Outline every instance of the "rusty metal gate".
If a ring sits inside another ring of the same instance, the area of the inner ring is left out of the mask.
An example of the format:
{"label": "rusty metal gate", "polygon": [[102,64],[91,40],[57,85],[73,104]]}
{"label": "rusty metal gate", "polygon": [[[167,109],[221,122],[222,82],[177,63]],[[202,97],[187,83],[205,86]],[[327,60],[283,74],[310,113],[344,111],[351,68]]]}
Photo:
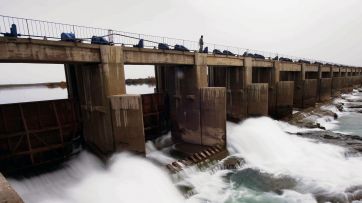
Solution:
{"label": "rusty metal gate", "polygon": [[152,140],[169,131],[170,127],[169,110],[168,99],[166,95],[159,93],[153,94],[145,94],[141,95],[142,97],[142,105],[143,111],[144,127],[146,140]]}
{"label": "rusty metal gate", "polygon": [[37,166],[61,160],[73,153],[74,144],[80,136],[79,129],[79,124],[73,100],[64,99],[64,100],[43,101],[11,104],[0,105],[0,172],[11,173],[31,167]]}

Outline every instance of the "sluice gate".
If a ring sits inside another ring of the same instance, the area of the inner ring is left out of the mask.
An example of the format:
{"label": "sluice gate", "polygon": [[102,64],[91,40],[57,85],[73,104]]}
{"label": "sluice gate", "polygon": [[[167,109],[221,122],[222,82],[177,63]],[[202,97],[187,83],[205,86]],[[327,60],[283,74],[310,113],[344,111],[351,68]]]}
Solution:
{"label": "sluice gate", "polygon": [[170,128],[169,102],[167,95],[159,93],[152,94],[141,94],[142,102],[143,116],[145,136],[145,140],[153,140],[160,136],[169,132]]}
{"label": "sluice gate", "polygon": [[80,123],[75,104],[73,100],[62,100],[46,101],[10,104],[0,105],[0,171],[6,173],[19,171],[30,167],[43,165],[52,162],[61,161],[72,154],[80,144]]}

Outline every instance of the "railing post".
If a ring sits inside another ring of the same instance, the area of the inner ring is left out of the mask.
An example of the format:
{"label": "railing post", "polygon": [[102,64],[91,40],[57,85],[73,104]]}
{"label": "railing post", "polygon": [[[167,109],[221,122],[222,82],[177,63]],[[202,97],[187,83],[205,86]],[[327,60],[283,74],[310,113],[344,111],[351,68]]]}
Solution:
{"label": "railing post", "polygon": [[109,29],[108,32],[108,39],[110,43],[114,43],[113,34],[113,30]]}
{"label": "railing post", "polygon": [[29,29],[28,20],[26,18],[26,24],[27,28],[28,38],[30,38],[30,33]]}

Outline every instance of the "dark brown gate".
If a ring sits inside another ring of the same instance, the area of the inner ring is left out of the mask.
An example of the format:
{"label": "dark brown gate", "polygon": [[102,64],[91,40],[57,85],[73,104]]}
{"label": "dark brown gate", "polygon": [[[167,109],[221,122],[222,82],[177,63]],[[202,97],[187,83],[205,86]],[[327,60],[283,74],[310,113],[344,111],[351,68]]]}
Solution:
{"label": "dark brown gate", "polygon": [[11,172],[56,161],[62,160],[73,152],[74,143],[80,135],[78,128],[79,125],[74,103],[72,100],[65,99],[63,100],[43,101],[24,103],[10,104],[0,105],[0,172]]}
{"label": "dark brown gate", "polygon": [[142,103],[143,113],[144,125],[146,140],[151,140],[156,138],[163,134],[167,133],[170,129],[169,108],[167,95],[159,93],[154,94],[142,94]]}

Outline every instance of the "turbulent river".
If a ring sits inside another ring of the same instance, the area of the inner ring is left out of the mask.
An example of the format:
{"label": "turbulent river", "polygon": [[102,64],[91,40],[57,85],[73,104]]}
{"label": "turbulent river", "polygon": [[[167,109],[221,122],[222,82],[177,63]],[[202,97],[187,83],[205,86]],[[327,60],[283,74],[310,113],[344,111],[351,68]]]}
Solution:
{"label": "turbulent river", "polygon": [[[172,203],[179,202],[211,202],[216,203],[259,202],[345,202],[348,198],[348,191],[352,188],[362,188],[362,157],[357,154],[349,156],[346,149],[339,146],[319,142],[298,136],[292,133],[310,131],[310,129],[300,128],[280,121],[276,121],[266,117],[245,120],[239,124],[227,123],[228,134],[227,147],[232,157],[237,157],[245,161],[238,169],[223,169],[213,170],[194,167],[188,168],[176,175],[170,175],[167,171],[148,160],[153,159],[166,163],[173,160],[166,152],[155,150],[152,143],[148,143],[149,159],[139,158],[127,153],[115,154],[106,165],[88,152],[83,152],[64,164],[63,168],[56,171],[28,179],[17,180],[13,179],[8,180],[24,200],[31,203],[78,203],[105,202],[109,203],[136,202]],[[343,96],[335,102],[342,103],[347,111],[338,112],[336,106],[332,104],[322,107],[336,111],[340,117],[336,120],[327,117],[315,118],[325,127],[330,130],[362,136],[362,113],[356,113],[362,109],[356,108],[362,104],[362,93],[356,92]],[[186,197],[178,188],[189,188],[192,192]]]}

